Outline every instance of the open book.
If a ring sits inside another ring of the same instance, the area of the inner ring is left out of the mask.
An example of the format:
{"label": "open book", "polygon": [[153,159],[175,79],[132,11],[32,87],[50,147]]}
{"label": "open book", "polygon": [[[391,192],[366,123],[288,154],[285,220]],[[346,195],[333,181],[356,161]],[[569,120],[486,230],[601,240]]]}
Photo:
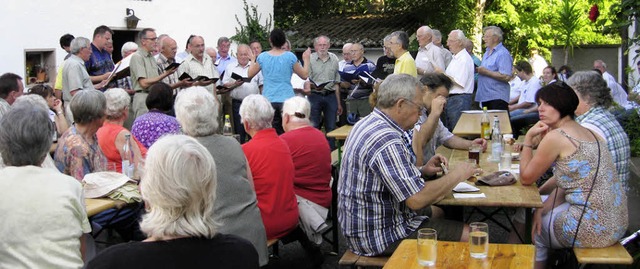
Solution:
{"label": "open book", "polygon": [[247,78],[249,77],[244,77],[234,72],[231,74],[231,78],[236,80],[240,80],[244,82],[251,82],[251,79]]}
{"label": "open book", "polygon": [[220,79],[218,78],[211,78],[204,76],[199,76],[195,78],[193,78],[188,74],[185,72],[179,77],[179,80],[189,79],[187,80],[191,81],[200,81],[207,82],[211,81],[213,83],[217,82]]}
{"label": "open book", "polygon": [[309,77],[309,82],[317,89],[321,90],[327,85],[330,83],[339,83],[339,81],[334,81],[332,80],[320,83],[319,84],[315,82],[310,78]]}
{"label": "open book", "polygon": [[111,80],[124,78],[130,75],[130,71],[129,67],[131,58],[133,54],[127,56],[117,63],[107,79],[110,83]]}
{"label": "open book", "polygon": [[352,69],[345,72],[339,72],[341,79],[341,81],[345,81],[350,82],[353,80],[358,80],[362,74],[360,73],[364,72],[368,72],[369,71],[369,67],[365,64],[358,66],[355,70],[351,68],[348,69]]}
{"label": "open book", "polygon": [[366,71],[362,71],[364,72],[360,72],[359,78],[365,83],[371,85],[372,85],[377,82],[378,82],[382,81],[380,79],[375,77],[370,73]]}

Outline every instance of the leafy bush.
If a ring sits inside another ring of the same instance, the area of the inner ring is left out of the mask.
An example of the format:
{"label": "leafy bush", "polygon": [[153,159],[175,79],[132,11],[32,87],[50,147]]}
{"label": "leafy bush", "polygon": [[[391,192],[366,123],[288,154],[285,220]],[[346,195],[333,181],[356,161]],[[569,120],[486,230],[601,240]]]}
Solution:
{"label": "leafy bush", "polygon": [[242,24],[237,15],[235,17],[239,25],[236,29],[236,35],[232,36],[231,40],[244,44],[248,44],[252,41],[256,40],[260,42],[263,48],[268,50],[270,47],[269,40],[269,36],[272,26],[272,17],[270,14],[268,19],[266,19],[264,25],[261,24],[262,16],[258,14],[257,7],[253,4],[249,7],[246,0],[243,0],[244,6],[246,26]]}

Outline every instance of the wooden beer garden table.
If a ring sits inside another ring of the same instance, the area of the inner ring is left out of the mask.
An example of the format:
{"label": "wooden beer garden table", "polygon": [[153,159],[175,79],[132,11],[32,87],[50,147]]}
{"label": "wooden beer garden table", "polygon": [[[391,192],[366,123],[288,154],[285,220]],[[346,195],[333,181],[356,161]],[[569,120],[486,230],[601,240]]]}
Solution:
{"label": "wooden beer garden table", "polygon": [[326,134],[327,137],[331,138],[335,138],[338,152],[338,168],[339,168],[341,164],[342,154],[342,142],[345,141],[348,136],[348,135],[353,127],[353,125],[344,125]]}
{"label": "wooden beer garden table", "polygon": [[[511,230],[491,217],[497,212],[505,212],[503,208],[522,208],[526,209],[526,227],[531,227],[533,208],[541,208],[543,205],[538,189],[535,185],[526,186],[522,185],[519,179],[519,174],[514,174],[518,180],[515,184],[504,186],[491,186],[475,185],[481,190],[471,193],[484,193],[486,198],[469,198],[457,199],[453,197],[453,192],[445,196],[445,198],[437,203],[437,205],[452,206],[468,206],[476,208],[481,207],[497,207],[498,209],[488,214],[480,210],[477,211],[485,216],[485,218],[493,221],[506,230]],[[449,162],[450,169],[454,169],[457,163],[465,162],[468,158],[468,150],[454,150],[441,146],[436,152],[446,157]],[[490,150],[491,146],[489,142],[488,151],[480,154],[480,166],[483,170],[482,176],[498,171],[498,163],[489,161]],[[528,243],[531,242],[530,234],[526,228],[523,241]],[[471,181],[466,183],[474,185]],[[508,218],[509,222],[511,222],[509,215]]]}
{"label": "wooden beer garden table", "polygon": [[107,210],[112,208],[116,208],[117,207],[119,202],[111,199],[105,198],[86,198],[85,201],[85,205],[87,213],[87,216],[90,217]]}
{"label": "wooden beer garden table", "polygon": [[[481,110],[470,110],[466,111],[463,111],[452,133],[459,136],[472,136],[479,137],[480,135],[481,119],[483,114]],[[490,124],[494,123],[493,122],[493,116],[497,115],[500,121],[500,128],[503,133],[513,133],[509,118],[507,111],[502,110],[500,111],[495,111],[489,112],[489,116]]]}
{"label": "wooden beer garden table", "polygon": [[424,267],[418,264],[417,259],[417,239],[407,239],[403,240],[384,266],[385,269],[397,268],[410,269],[437,268],[481,268],[485,269],[494,268],[534,268],[535,248],[533,245],[518,244],[494,244],[490,243],[487,258],[481,259],[470,258],[468,242],[458,242],[438,241],[436,263],[434,267]]}

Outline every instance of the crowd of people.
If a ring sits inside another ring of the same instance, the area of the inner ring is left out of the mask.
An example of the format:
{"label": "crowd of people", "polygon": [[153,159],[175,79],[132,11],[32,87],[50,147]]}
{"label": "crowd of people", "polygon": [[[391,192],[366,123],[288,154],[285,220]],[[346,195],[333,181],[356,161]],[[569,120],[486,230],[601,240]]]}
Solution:
{"label": "crowd of people", "polygon": [[[259,41],[238,45],[235,57],[230,51],[230,39],[219,37],[216,48],[206,47],[204,38],[194,34],[187,39],[185,51],[179,52],[176,40],[149,27],[139,31],[138,43],[128,42],[121,47],[122,58],[129,58],[129,74],[112,74],[121,63],[112,62],[113,31],[104,25],[96,28],[91,39],[64,34],[59,45],[68,52],[52,88],[45,84],[33,86],[25,93],[22,77],[9,72],[0,76],[0,181],[7,193],[0,198],[0,211],[11,226],[0,232],[0,267],[132,268],[153,266],[203,268],[215,263],[222,268],[257,268],[268,264],[267,239],[291,238],[300,242],[315,267],[324,261],[319,247],[332,197],[331,152],[337,144],[325,134],[335,129],[342,113],[344,122],[355,124],[345,143],[337,188],[338,220],[333,220],[340,228],[350,250],[362,256],[391,255],[404,238],[415,238],[419,228],[436,228],[441,240],[468,241],[469,226],[443,217],[443,209],[434,205],[458,184],[481,170],[466,162],[442,174],[449,161],[435,152],[438,146],[465,150],[475,144],[486,150],[487,140],[459,137],[452,133],[463,111],[482,107],[509,111],[514,131],[532,124],[519,148],[521,158],[520,173],[522,184],[535,184],[546,171],[553,168],[553,177],[540,186],[540,194],[553,196],[533,215],[537,268],[543,268],[548,249],[575,246],[604,248],[624,236],[628,224],[626,194],[629,176],[629,139],[616,119],[619,109],[632,109],[637,94],[627,94],[607,71],[605,62],[596,59],[593,70],[573,73],[569,67],[544,67],[539,78],[528,61],[514,63],[499,27],[491,26],[482,29],[486,51],[481,59],[473,54],[473,44],[461,29],[450,31],[444,48],[440,31],[424,25],[415,31],[419,50],[409,51],[409,34],[399,30],[384,37],[384,54],[375,62],[366,58],[361,43],[344,44],[342,60],[330,51],[331,39],[323,34],[313,40],[314,50],[306,49],[298,60],[283,30],[275,29],[269,35],[270,50],[263,51]],[[123,160],[134,166],[143,201],[87,217],[81,184],[86,175],[106,171],[127,173]],[[95,255],[87,250],[93,242],[88,234],[104,226],[114,228],[126,243],[113,246]],[[520,232],[524,232],[521,213],[513,217]],[[223,135],[223,127],[230,125],[237,136]]]}

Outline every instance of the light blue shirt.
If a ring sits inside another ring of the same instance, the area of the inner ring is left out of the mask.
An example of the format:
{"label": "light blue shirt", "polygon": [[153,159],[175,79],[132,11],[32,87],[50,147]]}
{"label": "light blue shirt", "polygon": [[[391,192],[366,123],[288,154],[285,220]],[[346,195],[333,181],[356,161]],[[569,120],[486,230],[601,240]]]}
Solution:
{"label": "light blue shirt", "polygon": [[296,56],[290,52],[286,52],[280,55],[276,56],[271,55],[267,52],[263,52],[257,57],[257,61],[261,68],[264,80],[263,89],[263,95],[272,103],[282,103],[287,99],[294,96],[294,92],[291,83],[291,77],[293,73],[293,67],[297,61]]}
{"label": "light blue shirt", "polygon": [[[479,74],[478,76],[477,91],[475,101],[480,102],[485,102],[493,100],[502,100],[509,103],[510,86],[508,82],[500,81],[484,75]],[[513,60],[508,50],[504,47],[502,43],[499,43],[493,50],[487,49],[483,57],[481,66],[484,67],[490,71],[497,72],[506,75],[512,75],[512,64]]]}

